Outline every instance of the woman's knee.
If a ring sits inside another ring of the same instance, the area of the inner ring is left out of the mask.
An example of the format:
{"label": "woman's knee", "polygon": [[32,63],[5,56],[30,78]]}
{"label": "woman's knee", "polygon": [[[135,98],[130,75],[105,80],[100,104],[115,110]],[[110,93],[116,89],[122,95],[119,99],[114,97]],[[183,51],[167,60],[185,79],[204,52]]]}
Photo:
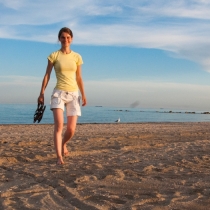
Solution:
{"label": "woman's knee", "polygon": [[75,131],[75,129],[70,127],[71,128],[67,128],[66,132],[71,136],[74,135]]}
{"label": "woman's knee", "polygon": [[56,123],[55,121],[54,126],[54,131],[57,132],[62,132],[63,128],[63,123]]}

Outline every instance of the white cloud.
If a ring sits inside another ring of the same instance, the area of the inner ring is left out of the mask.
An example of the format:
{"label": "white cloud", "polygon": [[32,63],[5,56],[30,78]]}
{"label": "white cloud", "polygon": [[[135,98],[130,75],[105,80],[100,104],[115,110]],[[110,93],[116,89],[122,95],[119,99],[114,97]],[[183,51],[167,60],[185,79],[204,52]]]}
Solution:
{"label": "white cloud", "polygon": [[18,10],[19,9],[24,5],[24,1],[10,0],[0,0],[0,3],[6,7],[6,8],[10,8],[14,10]]}
{"label": "white cloud", "polygon": [[199,1],[193,0],[179,0],[161,1],[157,1],[153,0],[144,6],[141,6],[137,7],[139,11],[146,15],[146,16],[155,17],[168,17],[183,18],[204,19],[210,19],[209,9],[210,7],[210,2],[208,1],[203,1],[197,0]]}
{"label": "white cloud", "polygon": [[140,1],[136,0],[129,1],[115,0],[100,1],[90,0],[73,1],[63,0],[58,1],[54,0],[48,1],[39,0],[35,1],[25,0],[0,0],[1,11],[0,28],[0,38],[6,38],[30,40],[56,43],[58,30],[63,26],[67,26],[72,28],[75,35],[74,42],[77,44],[102,45],[122,45],[136,47],[152,48],[164,50],[175,53],[178,56],[192,60],[202,65],[205,70],[210,71],[210,64],[208,61],[210,58],[210,53],[208,50],[210,46],[209,33],[210,35],[210,2],[203,0],[144,0]]}

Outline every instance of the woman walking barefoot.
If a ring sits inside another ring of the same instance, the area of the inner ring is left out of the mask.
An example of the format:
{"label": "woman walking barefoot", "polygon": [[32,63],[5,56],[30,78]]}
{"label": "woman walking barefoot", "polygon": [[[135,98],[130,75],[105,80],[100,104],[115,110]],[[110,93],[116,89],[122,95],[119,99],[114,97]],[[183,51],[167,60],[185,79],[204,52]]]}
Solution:
{"label": "woman walking barefoot", "polygon": [[[45,75],[43,79],[41,90],[38,99],[38,104],[44,104],[44,92],[47,86],[53,68],[54,66],[57,82],[52,94],[51,99],[51,110],[53,111],[54,121],[54,144],[56,152],[57,158],[57,164],[64,164],[63,156],[68,154],[68,151],[66,145],[68,141],[72,138],[75,132],[77,121],[78,116],[81,116],[80,97],[78,91],[80,91],[82,99],[82,106],[85,106],[87,102],[86,99],[83,82],[81,70],[81,65],[83,64],[82,57],[77,53],[71,50],[70,47],[73,37],[72,31],[69,28],[65,27],[59,31],[58,36],[61,45],[61,49],[52,53],[48,57],[48,63]],[[63,117],[64,106],[66,107],[67,125],[66,130],[62,140],[62,133],[64,120]]]}

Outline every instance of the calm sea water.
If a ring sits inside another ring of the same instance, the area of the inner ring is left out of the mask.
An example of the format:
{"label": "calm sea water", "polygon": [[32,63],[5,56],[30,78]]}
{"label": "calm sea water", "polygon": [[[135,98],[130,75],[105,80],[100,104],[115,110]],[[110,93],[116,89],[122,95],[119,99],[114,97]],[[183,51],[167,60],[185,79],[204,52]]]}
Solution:
{"label": "calm sea water", "polygon": [[[170,109],[150,109],[130,108],[108,107],[92,107],[88,106],[86,107],[82,107],[82,116],[78,118],[78,123],[114,123],[119,117],[122,123],[137,122],[206,122],[210,121],[210,114],[205,114],[204,115],[202,111],[198,111],[194,113],[185,113],[186,111],[191,112],[188,110],[172,110],[173,113],[169,113]],[[33,124],[33,116],[37,106],[36,104],[30,104],[26,105],[20,104],[21,105],[7,104],[0,104],[0,124]],[[52,113],[49,107],[47,105],[44,115],[40,124],[53,124],[53,118]]]}

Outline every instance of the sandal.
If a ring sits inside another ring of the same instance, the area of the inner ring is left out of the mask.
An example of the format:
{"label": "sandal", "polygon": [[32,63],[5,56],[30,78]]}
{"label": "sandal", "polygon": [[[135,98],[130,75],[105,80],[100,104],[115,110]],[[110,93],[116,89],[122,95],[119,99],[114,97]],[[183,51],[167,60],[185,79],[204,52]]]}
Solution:
{"label": "sandal", "polygon": [[34,124],[37,120],[38,124],[41,120],[43,116],[46,106],[43,105],[45,104],[38,104],[37,108],[34,115]]}

